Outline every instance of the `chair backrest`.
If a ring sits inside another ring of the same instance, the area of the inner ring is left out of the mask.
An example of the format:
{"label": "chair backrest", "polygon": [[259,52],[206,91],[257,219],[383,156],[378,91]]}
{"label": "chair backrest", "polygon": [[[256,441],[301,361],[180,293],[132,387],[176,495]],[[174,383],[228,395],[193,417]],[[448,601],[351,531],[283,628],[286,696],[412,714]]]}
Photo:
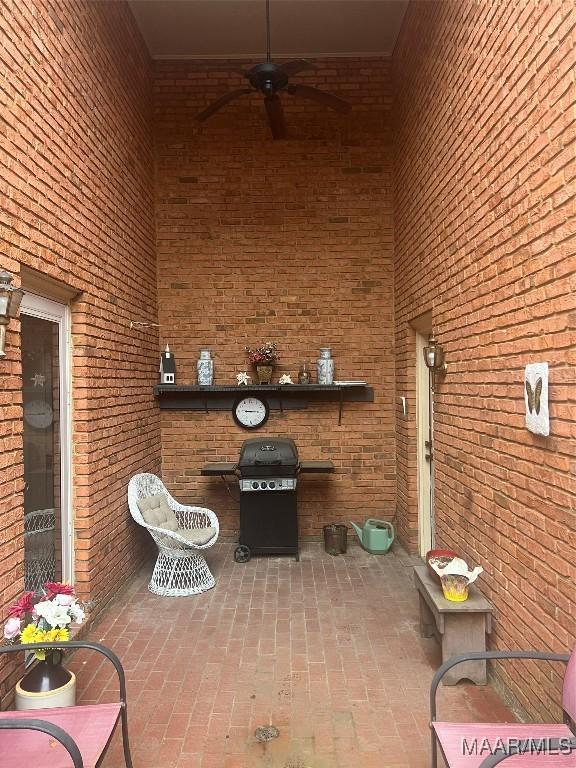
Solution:
{"label": "chair backrest", "polygon": [[131,478],[128,487],[128,497],[129,507],[131,515],[136,522],[141,525],[146,526],[146,523],[142,515],[137,502],[141,499],[160,493],[168,494],[167,490],[162,482],[156,475],[149,473],[141,473]]}
{"label": "chair backrest", "polygon": [[566,714],[570,717],[572,721],[576,723],[576,645],[572,652],[567,666],[563,683],[562,708]]}

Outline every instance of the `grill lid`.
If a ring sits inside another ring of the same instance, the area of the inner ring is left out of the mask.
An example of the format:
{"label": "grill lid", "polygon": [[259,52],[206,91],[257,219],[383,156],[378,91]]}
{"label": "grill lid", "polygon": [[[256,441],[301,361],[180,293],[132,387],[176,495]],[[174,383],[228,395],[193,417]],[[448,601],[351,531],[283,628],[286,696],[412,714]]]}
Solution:
{"label": "grill lid", "polygon": [[297,468],[298,464],[298,455],[295,443],[291,438],[269,437],[264,437],[246,440],[242,446],[238,463],[238,468],[263,467],[279,466]]}

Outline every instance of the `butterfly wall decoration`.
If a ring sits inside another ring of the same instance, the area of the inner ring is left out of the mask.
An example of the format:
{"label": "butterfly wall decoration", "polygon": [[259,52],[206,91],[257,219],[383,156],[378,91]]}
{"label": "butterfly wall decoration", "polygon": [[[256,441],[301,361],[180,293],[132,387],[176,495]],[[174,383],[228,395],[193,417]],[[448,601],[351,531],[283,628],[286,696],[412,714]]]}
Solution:
{"label": "butterfly wall decoration", "polygon": [[526,366],[524,377],[524,389],[526,421],[526,428],[537,435],[548,436],[550,432],[548,402],[548,363],[534,363]]}
{"label": "butterfly wall decoration", "polygon": [[540,414],[541,404],[541,397],[543,382],[542,378],[538,376],[534,389],[528,380],[525,381],[525,385],[529,412],[531,413],[535,412],[538,416]]}

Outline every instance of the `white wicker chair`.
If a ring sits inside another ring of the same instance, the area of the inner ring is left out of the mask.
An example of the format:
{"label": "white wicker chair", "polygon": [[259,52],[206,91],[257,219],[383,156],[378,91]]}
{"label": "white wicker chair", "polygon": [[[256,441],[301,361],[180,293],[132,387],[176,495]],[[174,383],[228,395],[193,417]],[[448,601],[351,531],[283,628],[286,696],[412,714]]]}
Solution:
{"label": "white wicker chair", "polygon": [[[218,539],[219,527],[217,516],[209,509],[182,505],[174,500],[158,477],[149,473],[143,473],[135,476],[130,480],[128,488],[128,500],[130,512],[135,522],[147,529],[155,541],[159,552],[149,586],[150,592],[164,596],[185,596],[203,592],[215,586],[215,580],[209,569],[204,556],[197,551],[211,547]],[[138,501],[159,493],[164,494],[170,508],[176,515],[179,526],[183,529],[195,529],[211,526],[217,530],[214,535],[207,543],[200,545],[192,543],[178,533],[148,524],[144,519],[138,505]]]}

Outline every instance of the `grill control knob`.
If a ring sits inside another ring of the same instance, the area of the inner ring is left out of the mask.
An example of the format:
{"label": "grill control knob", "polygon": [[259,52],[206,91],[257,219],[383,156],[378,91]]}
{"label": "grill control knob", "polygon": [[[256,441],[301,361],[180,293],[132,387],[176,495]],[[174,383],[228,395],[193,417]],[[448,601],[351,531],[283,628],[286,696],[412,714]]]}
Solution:
{"label": "grill control knob", "polygon": [[252,481],[252,488],[256,490],[259,486],[258,482],[254,481],[253,483]]}
{"label": "grill control knob", "polygon": [[263,482],[260,483],[260,488],[262,489],[266,489],[267,487],[267,483],[263,481]]}
{"label": "grill control knob", "polygon": [[276,485],[274,481],[272,481],[269,483],[269,487],[271,490],[275,489]]}

